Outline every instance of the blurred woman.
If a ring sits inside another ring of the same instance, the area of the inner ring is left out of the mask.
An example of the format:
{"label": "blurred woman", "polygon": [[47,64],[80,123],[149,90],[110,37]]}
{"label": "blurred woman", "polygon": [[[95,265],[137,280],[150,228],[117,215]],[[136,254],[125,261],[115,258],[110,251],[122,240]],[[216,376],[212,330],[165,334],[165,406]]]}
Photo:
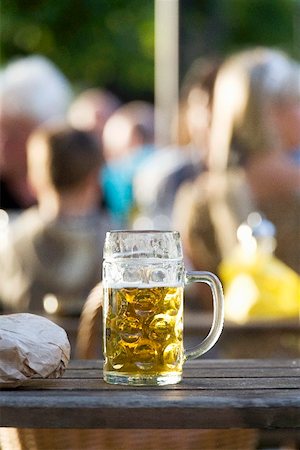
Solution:
{"label": "blurred woman", "polygon": [[195,268],[217,271],[219,264],[236,243],[236,230],[251,211],[260,210],[275,225],[277,232],[276,256],[300,274],[299,221],[300,191],[300,170],[296,157],[300,144],[300,65],[280,51],[264,48],[254,48],[236,54],[228,58],[219,69],[215,85],[209,156],[209,172],[198,178],[193,185],[185,186],[177,196],[174,214],[174,226],[181,230],[187,255]]}

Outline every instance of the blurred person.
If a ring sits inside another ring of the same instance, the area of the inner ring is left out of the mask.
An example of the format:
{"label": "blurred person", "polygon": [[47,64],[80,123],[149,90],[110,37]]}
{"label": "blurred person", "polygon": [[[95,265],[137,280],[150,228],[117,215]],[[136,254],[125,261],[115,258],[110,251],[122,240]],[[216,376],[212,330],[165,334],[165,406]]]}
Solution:
{"label": "blurred person", "polygon": [[134,206],[133,183],[134,176],[139,170],[142,164],[151,154],[154,148],[154,109],[152,104],[144,101],[137,100],[126,103],[116,110],[114,114],[109,118],[104,127],[103,134],[103,149],[105,161],[105,166],[103,170],[101,179],[104,198],[113,220],[116,226],[121,227],[130,227],[132,211]]}
{"label": "blurred person", "polygon": [[2,71],[0,76],[0,182],[1,208],[5,210],[21,210],[30,206],[35,203],[36,199],[27,181],[26,142],[29,135],[36,127],[46,121],[64,118],[72,96],[72,92],[70,84],[66,78],[52,62],[42,56],[36,55],[22,58],[9,63]]}
{"label": "blurred person", "polygon": [[192,184],[184,186],[178,194],[174,210],[174,225],[181,230],[186,252],[193,267],[200,270],[204,268],[218,273],[219,264],[232,250],[237,243],[237,230],[240,224],[245,221],[251,212],[259,211],[275,225],[277,240],[275,255],[293,270],[300,273],[299,223],[300,177],[299,167],[291,156],[293,149],[299,148],[300,138],[300,73],[299,64],[280,51],[264,48],[255,48],[237,53],[227,58],[219,70],[215,84],[208,172],[200,177]]}
{"label": "blurred person", "polygon": [[[68,121],[74,128],[94,133],[99,142],[99,144],[103,149],[103,131],[105,124],[111,115],[121,106],[121,102],[117,96],[110,91],[98,88],[90,88],[83,91],[75,97],[69,108],[67,116],[68,117]],[[105,196],[102,196],[102,201],[101,201],[103,210],[107,210],[107,206]],[[101,174],[99,174],[99,178],[101,178]]]}
{"label": "blurred person", "polygon": [[73,127],[77,129],[94,132],[100,141],[102,146],[102,135],[104,126],[110,116],[115,112],[117,108],[121,106],[121,102],[117,96],[108,90],[97,88],[90,88],[81,92],[74,100],[71,104],[68,113],[68,120]]}
{"label": "blurred person", "polygon": [[185,76],[181,86],[178,113],[174,119],[173,128],[173,144],[165,148],[157,149],[139,170],[134,181],[134,189],[139,215],[136,220],[136,226],[148,219],[147,227],[169,228],[171,224],[171,214],[176,191],[183,182],[189,179],[194,179],[201,171],[206,170],[207,162],[206,163],[211,113],[211,109],[213,88],[219,62],[211,58],[199,58],[194,61]]}
{"label": "blurred person", "polygon": [[98,182],[99,171],[102,164],[102,156],[95,136],[87,132],[76,130],[64,124],[48,124],[38,128],[29,136],[27,152],[29,180],[38,200],[38,204],[21,213],[11,226],[6,244],[0,250],[0,298],[5,311],[55,312],[59,314],[75,315],[80,313],[82,305],[89,291],[101,278],[102,252],[105,234],[111,228],[107,219],[99,210],[99,198],[101,194]]}

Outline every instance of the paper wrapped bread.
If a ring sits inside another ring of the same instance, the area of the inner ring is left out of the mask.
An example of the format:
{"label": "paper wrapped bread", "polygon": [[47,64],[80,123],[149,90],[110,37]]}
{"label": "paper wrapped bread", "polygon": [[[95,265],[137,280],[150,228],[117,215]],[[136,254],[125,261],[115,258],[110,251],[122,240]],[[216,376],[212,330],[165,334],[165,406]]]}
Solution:
{"label": "paper wrapped bread", "polygon": [[38,375],[44,378],[57,378],[62,375],[68,363],[70,356],[70,344],[65,330],[44,317],[27,313],[16,313],[18,314],[0,315],[0,386],[13,385],[19,385],[34,375]]}

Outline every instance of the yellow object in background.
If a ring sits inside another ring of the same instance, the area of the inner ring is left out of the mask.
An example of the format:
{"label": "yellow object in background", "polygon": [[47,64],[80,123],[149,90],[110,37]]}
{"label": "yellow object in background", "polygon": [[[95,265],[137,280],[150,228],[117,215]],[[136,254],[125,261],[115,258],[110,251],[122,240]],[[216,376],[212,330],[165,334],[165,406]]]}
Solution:
{"label": "yellow object in background", "polygon": [[[220,265],[219,272],[224,287],[225,303],[225,318],[238,323],[244,323],[250,320],[300,318],[300,276],[274,256],[275,241],[274,237],[275,229],[271,223],[261,218],[256,212],[249,216],[247,224],[242,224],[238,230],[238,236],[239,244],[228,258],[224,259]],[[255,218],[255,225],[251,222]]]}

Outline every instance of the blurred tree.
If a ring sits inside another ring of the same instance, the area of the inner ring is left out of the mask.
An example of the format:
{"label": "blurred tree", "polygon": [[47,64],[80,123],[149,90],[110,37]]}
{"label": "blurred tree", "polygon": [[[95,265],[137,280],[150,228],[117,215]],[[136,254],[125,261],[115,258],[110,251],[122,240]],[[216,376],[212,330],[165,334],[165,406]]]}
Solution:
{"label": "blurred tree", "polygon": [[35,53],[39,53],[48,57],[55,62],[79,89],[90,86],[100,85],[112,88],[124,97],[137,96],[152,96],[154,75],[154,11],[153,2],[143,2],[137,0],[61,0],[2,0],[2,17],[1,21],[2,45],[2,64],[14,57]]}
{"label": "blurred tree", "polygon": [[261,45],[280,48],[300,60],[300,0],[181,0],[180,22],[181,38],[180,46],[181,58],[181,72],[184,73],[194,59],[202,55],[215,55],[224,56],[231,52],[254,45]]}
{"label": "blurred tree", "polygon": [[[16,57],[34,53],[44,54],[55,62],[78,89],[93,86],[104,86],[112,89],[125,100],[133,98],[153,99],[154,69],[154,0],[2,0],[1,27],[2,64]],[[279,47],[300,59],[299,38],[300,0],[180,0],[180,50],[181,72],[185,71],[194,58],[212,53],[222,55],[249,45],[266,45]]]}

